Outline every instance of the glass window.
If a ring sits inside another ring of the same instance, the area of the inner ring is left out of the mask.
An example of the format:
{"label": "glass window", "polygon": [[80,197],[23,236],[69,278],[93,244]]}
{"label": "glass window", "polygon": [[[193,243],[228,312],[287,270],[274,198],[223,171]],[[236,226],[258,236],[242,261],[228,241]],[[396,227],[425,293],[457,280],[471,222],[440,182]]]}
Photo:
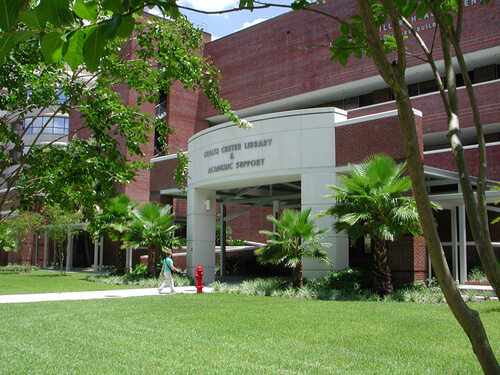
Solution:
{"label": "glass window", "polygon": [[420,95],[422,95],[424,94],[438,91],[438,88],[435,80],[427,80],[429,81],[420,82],[419,86],[420,90]]}
{"label": "glass window", "polygon": [[69,119],[64,117],[56,117],[52,118],[48,117],[38,117],[36,118],[31,118],[25,119],[26,129],[26,134],[37,134],[41,132],[43,127],[45,126],[45,129],[43,129],[43,134],[67,134],[69,131]]}
{"label": "glass window", "polygon": [[55,117],[52,122],[53,122],[53,133],[56,134],[66,134],[68,131],[68,127],[69,119],[65,118],[57,117]]}

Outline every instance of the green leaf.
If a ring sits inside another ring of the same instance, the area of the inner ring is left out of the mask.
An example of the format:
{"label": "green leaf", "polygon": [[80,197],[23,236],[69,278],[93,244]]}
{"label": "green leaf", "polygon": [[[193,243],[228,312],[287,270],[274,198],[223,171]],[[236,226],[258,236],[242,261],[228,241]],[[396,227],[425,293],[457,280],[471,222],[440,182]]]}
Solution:
{"label": "green leaf", "polygon": [[46,62],[51,63],[57,62],[62,59],[62,53],[63,41],[61,38],[63,32],[59,30],[55,30],[45,35],[42,40],[41,45],[42,53]]}
{"label": "green leaf", "polygon": [[81,0],[77,0],[73,8],[73,10],[77,16],[83,19],[90,21],[95,21],[97,20],[98,12],[97,3],[94,1],[89,1],[85,2]]}
{"label": "green leaf", "polygon": [[310,8],[311,6],[310,2],[306,0],[295,0],[291,5],[292,9],[295,10],[300,10],[306,8]]}
{"label": "green leaf", "polygon": [[42,0],[39,5],[40,9],[46,8],[49,12],[49,21],[55,26],[71,26],[74,22],[74,18],[72,13],[69,9],[69,0]]}
{"label": "green leaf", "polygon": [[70,26],[74,25],[75,20],[73,15],[71,11],[68,9],[59,9],[56,16],[58,21],[58,25],[65,26]]}
{"label": "green leaf", "polygon": [[454,20],[452,15],[448,13],[444,13],[444,18],[447,25],[451,27],[452,25],[453,27]]}
{"label": "green leaf", "polygon": [[239,8],[247,8],[253,11],[254,6],[253,1],[254,0],[240,0],[239,4]]}
{"label": "green leaf", "polygon": [[121,1],[119,0],[104,0],[102,3],[102,7],[103,5],[104,9],[111,11],[111,12],[120,14],[124,12]]}
{"label": "green leaf", "polygon": [[415,12],[417,8],[418,4],[417,2],[410,2],[403,8],[402,13],[404,17],[411,17]]}
{"label": "green leaf", "polygon": [[21,4],[20,0],[0,0],[0,29],[5,32],[11,29],[16,25],[18,18],[20,10],[20,4]]}
{"label": "green leaf", "polygon": [[428,10],[427,6],[423,3],[419,5],[416,10],[416,14],[419,19],[423,19],[427,13],[428,11]]}
{"label": "green leaf", "polygon": [[128,15],[130,16],[123,17],[121,23],[116,32],[117,36],[125,38],[129,37],[133,30],[135,26],[135,21],[132,15]]}
{"label": "green leaf", "polygon": [[1,36],[0,37],[0,63],[2,63],[7,55],[8,55],[13,48],[15,44],[15,38],[13,34],[5,34]]}
{"label": "green leaf", "polygon": [[348,63],[349,53],[341,53],[338,58],[339,62],[342,66],[346,67],[347,63]]}
{"label": "green leaf", "polygon": [[103,53],[105,44],[105,39],[101,27],[97,26],[92,26],[87,28],[85,32],[86,36],[85,41],[83,48],[84,60],[87,65],[87,69],[91,72],[96,71],[99,65],[100,59]]}
{"label": "green leaf", "polygon": [[25,30],[27,31],[18,31],[13,34],[14,35],[14,39],[16,44],[27,39],[37,33],[37,31]]}
{"label": "green leaf", "polygon": [[38,30],[42,30],[45,28],[46,24],[50,17],[50,11],[46,8],[38,6],[34,9],[24,11],[20,13],[19,18],[22,22],[26,24],[29,28]]}
{"label": "green leaf", "polygon": [[67,41],[64,45],[63,50],[64,60],[70,67],[74,72],[78,67],[83,61],[83,48],[85,41],[85,33],[83,29],[78,29],[73,32],[69,36]]}
{"label": "green leaf", "polygon": [[104,37],[109,40],[109,39],[113,39],[116,35],[119,27],[122,21],[122,15],[117,13],[115,13],[111,19],[107,21],[102,24],[102,29]]}

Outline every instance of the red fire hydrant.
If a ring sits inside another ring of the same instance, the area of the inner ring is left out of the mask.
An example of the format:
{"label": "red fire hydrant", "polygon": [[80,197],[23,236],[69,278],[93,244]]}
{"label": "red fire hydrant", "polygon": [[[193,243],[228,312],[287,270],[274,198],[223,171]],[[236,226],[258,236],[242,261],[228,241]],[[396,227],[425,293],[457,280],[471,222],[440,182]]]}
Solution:
{"label": "red fire hydrant", "polygon": [[203,286],[202,283],[203,269],[201,265],[198,265],[196,269],[196,273],[194,275],[196,282],[197,293],[202,293]]}

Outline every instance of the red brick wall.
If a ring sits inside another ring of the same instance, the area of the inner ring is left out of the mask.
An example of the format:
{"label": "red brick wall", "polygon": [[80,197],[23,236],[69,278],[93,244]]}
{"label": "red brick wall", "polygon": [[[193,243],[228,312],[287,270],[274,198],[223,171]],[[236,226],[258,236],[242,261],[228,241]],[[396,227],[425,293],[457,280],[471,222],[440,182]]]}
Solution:
{"label": "red brick wall", "polygon": [[[424,134],[447,131],[447,124],[446,115],[439,93],[433,93],[412,98],[411,101],[413,108],[422,112],[423,120],[423,130]],[[500,115],[500,82],[499,80],[475,85],[475,94],[477,98],[483,124],[487,124],[496,123]],[[472,114],[466,92],[464,88],[459,88],[458,92],[459,96],[460,114],[460,128],[474,127]],[[348,113],[349,118],[354,118],[371,114],[383,112],[396,109],[395,101],[351,110]]]}
{"label": "red brick wall", "polygon": [[[457,170],[451,150],[450,151],[435,153],[429,153],[425,154],[424,159],[425,165],[456,172]],[[499,181],[500,179],[500,145],[498,144],[491,146],[487,146],[486,151],[488,164],[487,173],[487,178],[492,180]],[[467,148],[465,151],[465,155],[469,172],[471,176],[478,176],[478,163],[479,159],[478,150],[475,146],[474,148]]]}
{"label": "red brick wall", "polygon": [[[358,163],[362,161],[367,157],[375,153],[385,153],[396,160],[405,158],[405,149],[401,130],[396,116],[392,117],[373,120],[361,121],[358,123],[336,127],[336,165],[341,166],[350,163]],[[421,117],[416,117],[417,128],[421,134]],[[422,136],[420,133],[420,141]]]}
{"label": "red brick wall", "polygon": [[414,237],[410,235],[405,235],[389,243],[389,265],[391,269],[394,284],[397,285],[408,284],[418,280],[426,280],[428,275],[427,264],[427,255],[424,236]]}
{"label": "red brick wall", "polygon": [[[265,218],[272,213],[272,208],[266,207],[262,207],[236,217],[228,221],[227,225],[231,227],[232,231],[231,237],[234,239],[242,239],[257,242],[266,243],[267,237],[259,233],[260,230],[272,230],[272,223]],[[229,205],[226,209],[226,215],[230,215],[245,208],[247,206]],[[220,208],[218,207],[216,212],[220,213]]]}
{"label": "red brick wall", "polygon": [[[188,145],[188,139],[198,131],[203,129],[197,129],[195,125],[199,119],[197,118],[198,114],[199,91],[194,92],[187,90],[183,90],[181,83],[175,82],[172,87],[172,91],[167,96],[167,121],[174,130],[175,128],[176,134],[168,135],[169,154],[174,154],[180,150],[187,151]],[[205,128],[209,126],[205,123]]]}
{"label": "red brick wall", "polygon": [[[222,73],[222,96],[228,100],[236,110],[280,99],[377,75],[376,70],[371,60],[351,58],[346,69],[336,62],[330,62],[331,53],[328,49],[328,43],[340,34],[338,24],[327,17],[309,12],[300,11],[287,13],[268,21],[217,40],[207,45],[205,51],[206,55],[211,57]],[[499,45],[500,38],[498,18],[500,10],[500,3],[494,1],[486,7],[470,1],[465,11],[462,46],[465,53]],[[323,4],[315,5],[323,11],[341,18],[345,18],[355,13],[355,2],[345,0],[341,2],[330,0]],[[425,39],[431,42],[437,28],[433,27],[420,32]],[[408,46],[408,52],[421,55],[419,48],[411,37]],[[424,20],[415,22],[416,26],[423,27],[433,23],[432,17]],[[409,57],[408,63],[409,67],[423,64],[419,59]],[[217,113],[205,106],[205,117],[212,116]],[[390,34],[391,30],[381,30],[381,35]],[[435,58],[440,60],[440,53],[437,51]],[[310,47],[306,50],[298,50],[304,46]]]}

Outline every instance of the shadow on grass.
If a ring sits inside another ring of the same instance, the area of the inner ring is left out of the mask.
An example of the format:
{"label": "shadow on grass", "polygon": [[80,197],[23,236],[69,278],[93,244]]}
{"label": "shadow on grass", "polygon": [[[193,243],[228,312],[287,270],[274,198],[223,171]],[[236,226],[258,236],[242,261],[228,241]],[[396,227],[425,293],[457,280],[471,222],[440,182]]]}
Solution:
{"label": "shadow on grass", "polygon": [[480,314],[495,313],[499,313],[500,311],[500,307],[488,307],[490,308],[486,308],[480,312],[482,313]]}

